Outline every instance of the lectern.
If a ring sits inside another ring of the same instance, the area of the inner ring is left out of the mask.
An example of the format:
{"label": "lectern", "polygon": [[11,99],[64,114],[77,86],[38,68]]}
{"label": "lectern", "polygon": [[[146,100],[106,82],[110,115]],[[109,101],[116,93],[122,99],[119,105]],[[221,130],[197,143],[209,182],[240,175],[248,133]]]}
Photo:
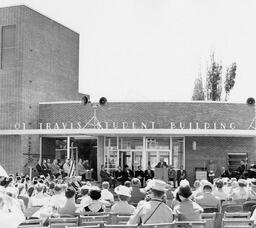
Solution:
{"label": "lectern", "polygon": [[168,168],[155,168],[155,178],[158,179],[165,181],[167,184],[168,180]]}

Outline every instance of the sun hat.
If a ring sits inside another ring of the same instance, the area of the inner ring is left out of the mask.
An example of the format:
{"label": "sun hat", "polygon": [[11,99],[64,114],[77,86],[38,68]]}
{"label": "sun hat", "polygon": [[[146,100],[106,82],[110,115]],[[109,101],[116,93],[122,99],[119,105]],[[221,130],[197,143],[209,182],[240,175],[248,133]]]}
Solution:
{"label": "sun hat", "polygon": [[118,186],[114,189],[116,190],[114,190],[117,195],[122,195],[126,196],[131,197],[131,191],[128,187],[121,185]]}
{"label": "sun hat", "polygon": [[247,181],[244,179],[239,179],[238,181],[238,185],[241,187],[246,187],[247,185]]}
{"label": "sun hat", "polygon": [[159,191],[166,192],[168,189],[168,184],[167,186],[166,182],[163,181],[158,179],[154,179],[147,184],[150,186],[148,186],[150,189]]}

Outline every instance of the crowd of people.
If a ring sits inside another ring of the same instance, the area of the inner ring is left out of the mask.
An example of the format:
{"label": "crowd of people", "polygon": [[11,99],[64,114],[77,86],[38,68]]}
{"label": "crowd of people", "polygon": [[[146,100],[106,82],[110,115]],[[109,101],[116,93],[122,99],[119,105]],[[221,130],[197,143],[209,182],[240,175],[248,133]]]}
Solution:
{"label": "crowd of people", "polygon": [[[145,172],[140,167],[134,172],[126,165],[123,171],[120,166],[115,172],[113,177],[102,164],[100,175],[102,180],[100,181],[88,180],[88,173],[93,171],[87,161],[79,160],[80,172],[79,176],[69,176],[69,171],[66,166],[70,165],[68,158],[61,167],[56,159],[51,163],[47,160],[43,160],[38,169],[39,175],[32,178],[26,175],[9,175],[9,177],[0,177],[0,224],[4,227],[8,228],[16,227],[26,219],[33,218],[43,218],[44,225],[48,225],[48,221],[50,217],[58,217],[64,215],[76,216],[91,213],[112,213],[130,215],[129,224],[142,224],[169,223],[175,220],[180,221],[201,221],[201,213],[210,211],[221,212],[222,202],[229,201],[240,203],[250,200],[255,200],[256,205],[256,179],[252,178],[244,178],[245,168],[239,178],[231,177],[229,172],[223,167],[220,177],[213,179],[212,183],[208,180],[196,180],[192,187],[186,179],[186,173],[183,169],[175,170],[172,166],[168,166],[162,159],[156,166],[162,168],[166,166],[168,169],[168,183],[154,178],[154,172],[149,165]],[[251,219],[256,220],[256,210],[252,215]],[[174,186],[177,180],[178,187]],[[180,178],[176,179],[179,174]]]}
{"label": "crowd of people", "polygon": [[[89,213],[96,213],[105,212],[131,215],[128,224],[138,224],[169,223],[175,220],[182,221],[196,221],[201,220],[201,214],[210,208],[214,208],[216,212],[221,211],[221,202],[228,201],[243,202],[247,200],[256,200],[256,179],[249,179],[223,178],[215,179],[213,184],[206,180],[199,181],[195,181],[192,187],[186,179],[181,180],[179,188],[175,188],[161,180],[152,178],[147,180],[145,187],[141,187],[141,180],[135,177],[118,185],[112,190],[108,181],[96,182],[83,181],[81,176],[68,177],[49,175],[41,175],[30,180],[28,176],[11,175],[7,178],[1,176],[0,183],[0,223],[4,227],[16,227],[28,217],[37,218],[42,218],[46,226],[49,217],[65,215],[81,215]],[[256,221],[256,211],[251,217]]]}

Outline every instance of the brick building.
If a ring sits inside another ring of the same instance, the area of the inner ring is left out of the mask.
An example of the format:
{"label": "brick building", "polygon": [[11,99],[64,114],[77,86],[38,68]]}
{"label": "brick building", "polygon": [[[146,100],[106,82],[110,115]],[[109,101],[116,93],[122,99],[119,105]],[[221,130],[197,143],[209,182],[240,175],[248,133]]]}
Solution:
{"label": "brick building", "polygon": [[99,173],[100,166],[104,164],[110,171],[119,166],[123,167],[127,163],[134,171],[140,164],[144,170],[149,165],[154,167],[161,157],[165,159],[167,163],[177,168],[184,166],[188,174],[188,179],[192,182],[196,177],[196,170],[206,170],[210,165],[214,165],[217,176],[220,172],[220,166],[227,166],[234,170],[239,164],[240,159],[248,159],[250,163],[256,163],[255,124],[255,105],[211,102],[110,102],[102,106],[89,103],[85,105],[81,102],[81,96],[78,92],[78,58],[79,38],[78,34],[25,6],[0,8],[0,41],[1,45],[0,94],[0,162],[10,172],[26,171],[29,158],[58,159],[63,160],[67,157],[88,159],[92,167]]}
{"label": "brick building", "polygon": [[[74,100],[79,99],[78,88],[78,71],[79,49],[79,34],[25,6],[15,6],[11,7],[0,8],[0,106],[0,130],[9,129],[11,124],[16,123],[26,122],[31,128],[35,128],[38,124],[39,112],[39,101],[45,101]],[[23,165],[27,164],[28,156],[38,157],[39,151],[38,147],[39,143],[39,137],[34,135],[10,136],[0,135],[0,160],[2,165],[10,172],[23,171]]]}

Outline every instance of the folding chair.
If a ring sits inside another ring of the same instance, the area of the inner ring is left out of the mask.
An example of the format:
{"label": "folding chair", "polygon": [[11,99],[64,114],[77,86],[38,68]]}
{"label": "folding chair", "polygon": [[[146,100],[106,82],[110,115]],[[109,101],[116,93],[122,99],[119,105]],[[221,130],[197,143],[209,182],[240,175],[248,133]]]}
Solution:
{"label": "folding chair", "polygon": [[109,214],[105,214],[103,215],[91,215],[83,216],[81,215],[79,219],[79,225],[82,226],[95,225],[99,224],[102,228],[104,224],[109,222],[110,218]]}
{"label": "folding chair", "polygon": [[247,211],[252,213],[253,212],[253,208],[256,208],[252,206],[256,206],[256,201],[245,201],[247,202],[243,203],[243,211],[246,212],[247,212]]}
{"label": "folding chair", "polygon": [[127,224],[128,220],[129,222],[130,216],[131,215],[117,215],[116,220],[116,224]]}
{"label": "folding chair", "polygon": [[70,227],[71,228],[100,228],[100,227],[99,223],[98,225],[92,225],[84,226]]}
{"label": "folding chair", "polygon": [[229,227],[236,228],[253,228],[254,226],[254,222],[253,220],[245,219],[223,219],[222,222],[222,228],[231,228]]}
{"label": "folding chair", "polygon": [[234,205],[230,204],[232,205],[227,205],[223,211],[223,213],[226,212],[243,212],[243,208],[242,204],[232,204]]}
{"label": "folding chair", "polygon": [[207,228],[207,222],[203,220],[201,221],[181,221],[175,222],[173,228],[181,228],[179,227],[185,228],[183,227],[190,228]]}
{"label": "folding chair", "polygon": [[104,228],[136,228],[139,226],[137,225],[131,225],[117,224],[111,225],[113,224],[106,224],[105,223]]}
{"label": "folding chair", "polygon": [[63,228],[75,226],[78,226],[78,218],[76,217],[71,218],[67,217],[65,218],[49,218],[49,227],[52,228]]}
{"label": "folding chair", "polygon": [[207,227],[210,228],[214,228],[214,226],[216,218],[216,212],[212,213],[203,213],[201,214],[201,218],[206,221],[207,221],[207,225],[208,223]]}
{"label": "folding chair", "polygon": [[232,212],[234,213],[225,212],[224,215],[224,219],[229,219],[227,218],[235,219],[239,219],[237,218],[242,219],[250,219],[251,213],[249,212]]}
{"label": "folding chair", "polygon": [[28,219],[26,220],[19,225],[18,228],[29,227],[42,227],[43,223],[42,219]]}
{"label": "folding chair", "polygon": [[174,223],[159,223],[157,224],[147,224],[141,225],[141,228],[173,228],[174,227]]}

